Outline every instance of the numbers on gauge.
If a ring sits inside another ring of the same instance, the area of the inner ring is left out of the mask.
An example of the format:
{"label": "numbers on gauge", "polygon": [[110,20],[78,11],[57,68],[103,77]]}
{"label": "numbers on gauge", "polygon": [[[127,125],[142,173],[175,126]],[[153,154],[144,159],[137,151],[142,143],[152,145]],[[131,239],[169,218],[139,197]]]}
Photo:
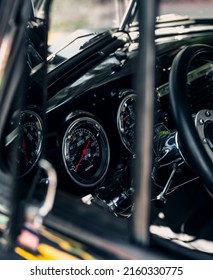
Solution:
{"label": "numbers on gauge", "polygon": [[74,131],[73,134],[69,134],[67,138],[67,147],[66,156],[70,163],[70,167],[74,172],[85,173],[85,176],[88,176],[88,172],[91,172],[95,166],[99,163],[100,155],[100,148],[97,140],[94,134],[93,134],[87,129],[83,128],[79,128]]}
{"label": "numbers on gauge", "polygon": [[62,148],[62,154],[64,163],[67,171],[70,177],[79,185],[85,187],[92,187],[98,184],[103,178],[107,171],[109,162],[109,145],[107,137],[105,132],[102,126],[95,120],[91,118],[87,117],[83,117],[76,120],[68,127],[63,139]]}
{"label": "numbers on gauge", "polygon": [[117,125],[120,137],[123,144],[126,148],[128,150],[133,154],[135,153],[136,145],[136,135],[135,131],[136,123],[136,114],[135,110],[136,104],[136,94],[132,93],[128,95],[121,101],[121,102],[118,109],[117,118]]}

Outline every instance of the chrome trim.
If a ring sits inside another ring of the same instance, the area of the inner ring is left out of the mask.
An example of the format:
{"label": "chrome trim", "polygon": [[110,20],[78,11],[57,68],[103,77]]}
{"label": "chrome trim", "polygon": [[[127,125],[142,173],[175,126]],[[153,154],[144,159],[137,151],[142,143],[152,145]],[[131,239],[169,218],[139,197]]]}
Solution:
{"label": "chrome trim", "polygon": [[[189,84],[199,78],[204,76],[205,75],[210,74],[208,73],[213,72],[213,64],[211,63],[207,63],[199,67],[194,70],[190,71],[187,76],[187,83]],[[166,95],[169,94],[169,83],[166,83],[156,88],[156,91],[158,98],[161,98]]]}
{"label": "chrome trim", "polygon": [[207,139],[206,141],[205,130],[205,124],[208,122],[212,122],[213,124],[213,110],[209,110],[206,109],[202,110],[201,110],[196,114],[195,119],[195,126],[197,130],[198,134],[205,149],[207,153],[213,162],[213,152],[211,148],[210,148]]}

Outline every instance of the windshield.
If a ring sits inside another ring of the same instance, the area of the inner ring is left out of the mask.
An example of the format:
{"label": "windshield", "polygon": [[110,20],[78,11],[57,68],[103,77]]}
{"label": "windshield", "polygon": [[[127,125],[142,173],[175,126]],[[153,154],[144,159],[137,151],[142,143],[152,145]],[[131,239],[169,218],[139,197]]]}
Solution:
{"label": "windshield", "polygon": [[194,18],[212,18],[212,16],[213,0],[161,0],[160,11],[160,15],[167,14],[177,14]]}
{"label": "windshield", "polygon": [[[50,24],[48,40],[49,50],[49,72],[62,62],[78,53],[82,48],[91,38],[104,31],[115,28],[121,27],[125,14],[131,0],[87,0],[87,6],[84,0],[64,0],[63,3],[59,0],[53,0],[50,17]],[[191,18],[210,18],[213,5],[213,0],[205,0],[201,1],[197,0],[161,0],[160,2],[158,15],[168,15],[162,18],[164,21],[177,20],[178,18],[174,16],[174,14]],[[127,16],[128,26],[132,26],[132,20],[137,19],[130,16],[129,19]],[[72,6],[72,15],[70,12],[70,3]]]}
{"label": "windshield", "polygon": [[[121,20],[128,4],[129,0],[87,0],[85,6],[85,0],[63,0],[63,5],[60,0],[54,0],[52,4],[50,30],[49,43],[53,44],[64,38],[65,36],[69,35],[77,30],[81,30],[85,33],[92,32],[98,32],[106,30],[114,27],[118,27]],[[72,8],[72,14],[70,8],[69,8],[71,4]]]}
{"label": "windshield", "polygon": [[[81,30],[80,36],[93,32],[99,32],[120,26],[122,20],[130,0],[87,0],[86,6],[84,0],[63,0],[63,5],[60,0],[55,0],[52,2],[49,41],[49,45],[59,45],[62,41],[73,33],[76,35],[76,30]],[[176,14],[193,18],[211,18],[211,14],[213,6],[213,0],[160,0],[158,15],[172,14]],[[70,3],[72,6],[72,13],[69,11]]]}

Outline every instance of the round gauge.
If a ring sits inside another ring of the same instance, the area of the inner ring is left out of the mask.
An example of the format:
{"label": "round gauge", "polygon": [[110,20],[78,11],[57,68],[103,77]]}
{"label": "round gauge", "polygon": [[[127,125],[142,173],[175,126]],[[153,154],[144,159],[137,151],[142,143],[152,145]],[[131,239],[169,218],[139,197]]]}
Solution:
{"label": "round gauge", "polygon": [[74,182],[83,187],[93,187],[99,183],[102,180],[106,173],[108,168],[110,156],[109,145],[107,137],[105,132],[102,126],[95,120],[91,118],[87,117],[81,117],[70,124],[65,133],[63,138],[62,149],[63,160],[67,171],[69,175],[73,180]]}
{"label": "round gauge", "polygon": [[136,145],[136,135],[135,131],[136,123],[136,114],[135,110],[136,106],[136,94],[133,93],[128,95],[122,100],[118,109],[117,118],[117,125],[119,133],[121,140],[124,145],[130,152],[134,154],[135,153]]}
{"label": "round gauge", "polygon": [[43,130],[41,118],[34,112],[30,111],[24,111],[21,115],[20,121],[19,138],[18,152],[19,151],[18,157],[19,155],[18,162],[20,167],[20,171],[21,175],[24,175],[28,173],[33,167],[37,161],[41,153],[43,137]]}
{"label": "round gauge", "polygon": [[19,127],[10,133],[6,138],[6,143],[5,145],[8,150],[9,148],[9,154],[14,153],[14,145],[18,146],[18,152],[13,154],[15,158],[16,162],[18,166],[18,176],[23,176],[27,174],[33,167],[36,163],[41,153],[43,137],[43,128],[41,119],[36,113],[28,110],[22,112],[20,116]]}

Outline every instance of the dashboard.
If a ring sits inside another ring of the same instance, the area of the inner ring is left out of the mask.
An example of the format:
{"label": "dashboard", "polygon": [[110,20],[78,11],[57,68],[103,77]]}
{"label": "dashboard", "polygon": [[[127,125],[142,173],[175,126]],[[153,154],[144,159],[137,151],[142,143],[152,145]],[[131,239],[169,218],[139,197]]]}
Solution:
{"label": "dashboard", "polygon": [[[29,106],[21,112],[18,128],[12,129],[6,138],[5,149],[7,154],[12,154],[15,141],[18,141],[18,154],[13,155],[18,164],[18,178],[34,176],[34,170],[44,151],[46,157],[52,164],[56,170],[58,179],[58,188],[67,194],[76,196],[87,204],[93,202],[113,212],[116,216],[129,217],[133,208],[134,186],[135,182],[131,175],[132,169],[136,155],[136,115],[137,93],[134,87],[135,68],[131,67],[136,63],[137,42],[117,50],[117,46],[105,59],[101,59],[99,63],[91,67],[86,71],[80,68],[79,73],[79,78],[75,79],[75,72],[68,77],[62,68],[61,72],[57,68],[57,75],[65,78],[59,81],[56,87],[52,87],[50,81],[49,88],[45,124],[39,106]],[[173,120],[169,97],[169,75],[173,58],[178,51],[180,47],[170,50],[170,46],[165,52],[158,52],[156,62],[156,69],[157,75],[155,93],[155,119],[153,157],[153,170],[152,177],[154,185],[163,189],[167,182],[174,162],[178,163],[180,176],[175,177],[171,185],[172,190],[198,178],[189,167],[178,144],[177,133]],[[209,62],[197,61],[190,70],[187,77],[187,91],[192,115],[204,108],[213,109],[212,94],[212,87],[213,65]],[[31,87],[29,91],[30,100],[35,100],[37,88]],[[49,72],[50,80],[56,74]],[[40,181],[45,179],[42,173]],[[89,201],[84,199],[89,195]]]}

